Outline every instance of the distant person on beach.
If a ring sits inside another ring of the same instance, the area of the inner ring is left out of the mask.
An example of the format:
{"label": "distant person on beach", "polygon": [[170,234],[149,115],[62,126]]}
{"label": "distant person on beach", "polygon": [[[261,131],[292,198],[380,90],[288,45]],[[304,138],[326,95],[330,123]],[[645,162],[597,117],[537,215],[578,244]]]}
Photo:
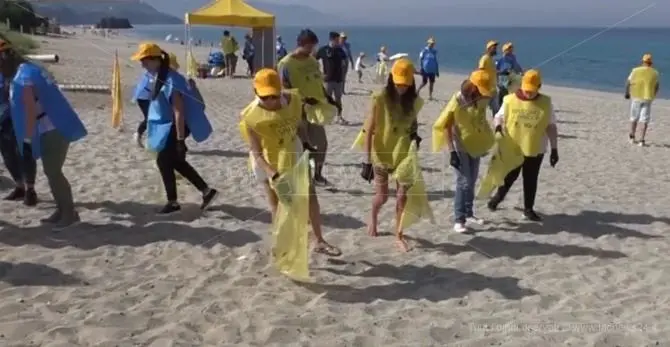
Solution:
{"label": "distant person on beach", "polygon": [[[279,200],[278,195],[287,192],[279,192],[282,176],[297,164],[301,153],[307,150],[311,152],[317,150],[310,144],[307,129],[307,125],[303,116],[303,101],[298,93],[286,91],[282,91],[282,83],[278,73],[271,69],[261,69],[254,77],[253,85],[256,98],[241,112],[241,129],[250,149],[252,167],[256,180],[262,183],[271,208],[273,220],[277,214]],[[309,217],[316,241],[315,252],[335,256],[341,255],[341,251],[336,247],[327,243],[323,237],[319,202],[314,186],[310,183],[309,194]]]}
{"label": "distant person on beach", "polygon": [[493,116],[499,111],[500,105],[498,102],[497,91],[497,77],[496,66],[495,62],[493,58],[497,55],[498,42],[494,41],[489,41],[486,45],[486,50],[480,59],[478,64],[478,68],[486,71],[493,77],[490,88],[492,95],[490,100],[489,105]]}
{"label": "distant person on beach", "polygon": [[427,40],[427,46],[420,52],[419,57],[420,69],[421,67],[422,82],[417,91],[419,93],[424,86],[429,85],[429,100],[433,100],[433,95],[434,85],[436,77],[439,77],[439,68],[437,55],[437,51],[435,48],[435,41],[432,37]]}
{"label": "distant person on beach", "polygon": [[520,75],[524,72],[517,60],[512,42],[508,42],[503,45],[502,50],[503,56],[496,60],[498,96],[498,105],[501,105],[503,99],[509,92],[510,85],[514,81],[510,78],[514,75]]}
{"label": "distant person on beach", "polygon": [[641,123],[641,134],[640,139],[637,143],[640,146],[646,146],[645,140],[648,124],[651,119],[651,109],[652,103],[658,94],[659,88],[659,73],[653,66],[652,54],[645,54],[642,59],[642,65],[637,67],[633,68],[627,80],[626,84],[625,99],[631,99],[631,104],[630,119],[631,123],[629,135],[629,141],[632,145],[636,143],[636,132],[638,122]]}
{"label": "distant person on beach", "polygon": [[344,71],[348,62],[347,54],[340,44],[340,34],[336,32],[329,32],[329,43],[323,46],[317,51],[316,58],[322,62],[326,93],[338,106],[338,110],[337,121],[342,124],[349,124],[342,116],[342,98],[344,86]]}
{"label": "distant person on beach", "polygon": [[278,35],[276,41],[276,49],[277,61],[279,61],[283,59],[288,53],[284,43],[282,37]]}
{"label": "distant person on beach", "polygon": [[63,171],[70,143],[81,139],[87,135],[87,131],[76,112],[70,105],[49,73],[41,67],[24,59],[19,53],[13,50],[10,43],[0,40],[0,70],[5,81],[10,81],[10,114],[16,142],[32,153],[34,158],[42,160],[43,169],[56,205],[56,210],[49,216],[41,220],[42,223],[54,224],[56,231],[80,222],[80,218],[75,208],[71,186]]}
{"label": "distant person on beach", "polygon": [[363,60],[364,60],[365,56],[366,56],[364,52],[360,52],[360,53],[356,60],[355,65],[355,70],[357,74],[359,83],[362,83],[363,70],[367,67],[366,66]]}
{"label": "distant person on beach", "polygon": [[202,196],[201,210],[206,210],[218,195],[217,190],[210,188],[197,171],[186,160],[187,149],[184,140],[191,135],[197,142],[203,141],[211,135],[212,128],[204,112],[204,107],[197,99],[191,87],[185,78],[170,66],[170,56],[154,43],[142,43],[130,59],[141,62],[143,68],[155,76],[154,84],[151,89],[151,103],[148,118],[147,127],[148,133],[147,148],[157,153],[156,162],[165,188],[167,203],[158,213],[167,214],[181,210],[177,194],[177,185],[175,172],[179,173],[200,191]]}
{"label": "distant person on beach", "polygon": [[233,78],[236,68],[237,61],[237,57],[236,53],[239,49],[239,45],[234,37],[230,33],[228,30],[224,30],[221,42],[221,47],[224,55],[225,61],[225,66],[226,76]]}
{"label": "distant person on beach", "polygon": [[377,54],[376,58],[377,64],[376,75],[376,79],[375,79],[377,83],[383,83],[386,79],[388,75],[388,67],[389,57],[387,53],[387,48],[381,45],[380,50]]}
{"label": "distant person on beach", "polygon": [[254,66],[255,50],[255,46],[253,43],[251,34],[246,33],[245,37],[245,41],[243,51],[243,58],[247,64],[247,73],[250,77],[254,75]]}
{"label": "distant person on beach", "polygon": [[[394,62],[385,87],[382,91],[374,93],[372,97],[372,110],[365,123],[364,131],[365,135],[364,149],[366,156],[361,173],[362,178],[369,182],[374,180],[375,191],[367,234],[374,237],[378,236],[377,230],[379,213],[383,205],[389,200],[389,177],[408,154],[412,142],[416,141],[417,147],[421,140],[417,133],[417,116],[423,105],[423,99],[418,96],[414,76],[414,65],[407,59],[400,59]],[[409,187],[397,184],[396,188],[397,194],[395,214],[396,220],[396,244],[403,252],[409,249],[404,237],[400,221],[407,202],[407,192]]]}
{"label": "distant person on beach", "polygon": [[481,158],[489,152],[495,141],[493,132],[486,117],[486,105],[479,101],[487,102],[492,95],[490,89],[491,76],[486,71],[479,69],[471,73],[470,77],[461,84],[460,90],[453,95],[433,126],[434,151],[440,151],[443,144],[447,147],[450,154],[450,166],[454,169],[456,176],[456,184],[454,199],[454,223],[453,230],[458,233],[467,231],[466,222],[481,225],[485,222],[474,215],[475,188],[479,172]]}
{"label": "distant person on beach", "polygon": [[[297,37],[297,48],[278,63],[278,67],[283,87],[287,89],[297,89],[304,99],[305,104],[315,105],[321,102],[330,102],[324,88],[324,82],[318,61],[312,55],[319,42],[316,34],[311,29],[302,29]],[[317,150],[309,152],[315,164],[313,175],[315,183],[322,185],[330,185],[329,181],[322,175],[328,147],[328,142],[324,125],[315,122],[307,121],[307,129],[310,142]],[[307,118],[304,110],[303,117]]]}
{"label": "distant person on beach", "polygon": [[529,70],[523,75],[520,89],[515,93],[505,97],[499,111],[495,116],[494,120],[495,132],[503,136],[507,136],[518,145],[524,157],[522,165],[508,173],[504,179],[504,183],[487,203],[489,209],[494,212],[504,199],[521,172],[523,176],[523,189],[524,203],[523,218],[532,221],[542,221],[541,217],[535,212],[534,207],[540,170],[548,141],[551,147],[549,164],[554,168],[559,160],[557,145],[557,122],[551,98],[539,92],[542,82],[540,72],[536,70]]}
{"label": "distant person on beach", "polygon": [[339,38],[339,43],[342,48],[345,52],[347,57],[343,70],[342,93],[344,95],[346,95],[346,85],[347,75],[349,70],[354,64],[350,43],[348,42],[346,33],[341,32]]}
{"label": "distant person on beach", "polygon": [[3,158],[5,166],[15,184],[15,188],[2,200],[9,201],[23,201],[24,205],[29,206],[35,206],[37,203],[37,196],[34,187],[36,179],[36,160],[33,158],[31,146],[27,144],[19,146],[15,138],[12,120],[10,113],[10,84],[8,80],[6,84],[2,73],[0,74],[0,152]]}

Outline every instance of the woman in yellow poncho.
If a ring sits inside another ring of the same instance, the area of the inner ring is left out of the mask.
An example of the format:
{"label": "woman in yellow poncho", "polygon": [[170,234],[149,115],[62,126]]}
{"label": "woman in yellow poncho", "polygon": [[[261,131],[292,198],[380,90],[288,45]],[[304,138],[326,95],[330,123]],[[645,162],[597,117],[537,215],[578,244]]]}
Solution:
{"label": "woman in yellow poncho", "polygon": [[[257,98],[242,111],[241,118],[241,129],[250,147],[253,172],[257,180],[263,184],[271,209],[274,221],[276,215],[280,197],[291,192],[280,191],[282,176],[296,165],[298,161],[298,154],[306,150],[315,151],[309,143],[304,121],[302,117],[303,102],[297,92],[282,91],[279,74],[274,69],[262,69],[256,73],[253,84]],[[310,183],[309,212],[309,217],[317,244],[314,251],[334,256],[341,255],[341,250],[327,243],[322,235],[321,225],[320,208],[314,187]]]}
{"label": "woman in yellow poncho", "polygon": [[[400,59],[395,62],[388,77],[386,87],[380,92],[373,94],[372,111],[365,124],[365,145],[366,161],[363,165],[361,176],[369,182],[374,179],[376,192],[373,203],[368,233],[372,236],[377,236],[378,215],[382,206],[388,199],[389,191],[388,184],[389,176],[408,155],[412,141],[416,141],[417,145],[421,140],[417,133],[417,115],[423,105],[423,100],[417,95],[414,77],[414,66],[408,59]],[[398,183],[397,188],[396,217],[396,243],[400,249],[407,252],[408,246],[403,235],[402,226],[400,222],[407,200],[407,190],[411,187]]]}

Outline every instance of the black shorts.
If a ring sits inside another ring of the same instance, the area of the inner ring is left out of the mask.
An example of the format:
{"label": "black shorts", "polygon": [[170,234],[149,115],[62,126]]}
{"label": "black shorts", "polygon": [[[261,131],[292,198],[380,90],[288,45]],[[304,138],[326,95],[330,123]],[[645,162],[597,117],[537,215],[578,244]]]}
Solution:
{"label": "black shorts", "polygon": [[436,78],[436,74],[422,72],[422,83],[424,84],[429,82],[432,84],[434,84]]}

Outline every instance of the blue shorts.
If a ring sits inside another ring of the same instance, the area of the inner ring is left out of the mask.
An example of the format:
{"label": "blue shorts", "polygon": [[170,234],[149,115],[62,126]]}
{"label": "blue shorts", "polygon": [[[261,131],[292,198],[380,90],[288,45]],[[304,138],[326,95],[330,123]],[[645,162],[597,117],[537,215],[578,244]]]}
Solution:
{"label": "blue shorts", "polygon": [[429,82],[432,84],[434,84],[436,78],[436,74],[434,73],[427,73],[423,71],[421,72],[422,78],[422,84],[425,84]]}

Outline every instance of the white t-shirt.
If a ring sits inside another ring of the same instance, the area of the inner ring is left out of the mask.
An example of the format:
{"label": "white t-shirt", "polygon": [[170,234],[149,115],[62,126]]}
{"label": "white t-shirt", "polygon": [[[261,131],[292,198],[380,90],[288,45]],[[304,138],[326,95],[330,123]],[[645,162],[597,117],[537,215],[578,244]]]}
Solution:
{"label": "white t-shirt", "polygon": [[364,58],[359,56],[356,60],[355,65],[355,71],[360,71],[364,68],[365,68],[362,60]]}
{"label": "white t-shirt", "polygon": [[[505,121],[505,115],[504,111],[505,109],[506,103],[503,99],[503,102],[499,110],[494,117],[494,126],[500,125],[504,127]],[[557,122],[557,118],[554,111],[553,102],[550,107],[551,107],[549,125],[555,125]],[[548,138],[545,131],[545,134],[543,140],[543,145],[542,152],[546,152],[548,140]]]}

